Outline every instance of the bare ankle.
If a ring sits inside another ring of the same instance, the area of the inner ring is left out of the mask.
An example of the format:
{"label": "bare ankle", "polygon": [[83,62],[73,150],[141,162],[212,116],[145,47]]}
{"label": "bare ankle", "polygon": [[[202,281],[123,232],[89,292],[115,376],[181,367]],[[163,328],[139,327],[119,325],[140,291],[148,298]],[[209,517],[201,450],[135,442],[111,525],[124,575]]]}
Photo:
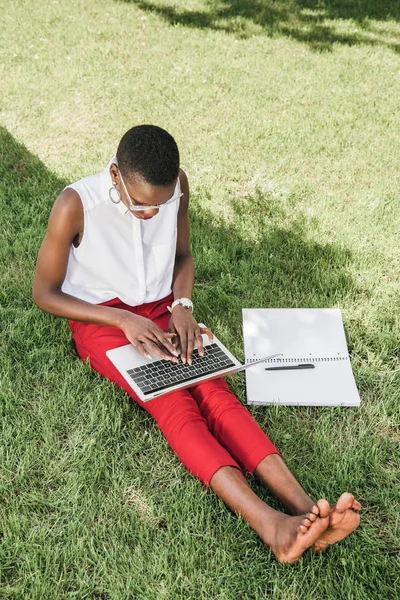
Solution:
{"label": "bare ankle", "polygon": [[310,497],[308,496],[284,462],[281,456],[272,453],[261,461],[255,470],[255,475],[262,480],[290,514],[295,515],[300,515],[305,514],[310,511],[314,504]]}

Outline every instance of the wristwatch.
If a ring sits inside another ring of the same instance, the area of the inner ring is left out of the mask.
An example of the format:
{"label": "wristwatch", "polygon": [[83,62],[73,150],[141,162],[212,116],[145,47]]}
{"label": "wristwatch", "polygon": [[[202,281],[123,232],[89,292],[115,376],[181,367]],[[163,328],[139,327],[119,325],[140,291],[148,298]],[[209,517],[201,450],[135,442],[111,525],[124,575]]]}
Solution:
{"label": "wristwatch", "polygon": [[193,313],[193,304],[191,300],[187,298],[183,297],[178,299],[177,299],[173,302],[171,306],[167,306],[167,309],[172,313],[173,308],[176,306],[180,304],[181,305],[185,308],[190,309]]}

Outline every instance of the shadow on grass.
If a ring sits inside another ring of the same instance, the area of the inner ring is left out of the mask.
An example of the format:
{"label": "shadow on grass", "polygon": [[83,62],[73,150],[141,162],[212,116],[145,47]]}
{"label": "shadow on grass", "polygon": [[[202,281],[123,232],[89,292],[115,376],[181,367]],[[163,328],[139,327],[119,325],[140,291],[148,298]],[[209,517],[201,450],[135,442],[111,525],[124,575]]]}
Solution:
{"label": "shadow on grass", "polygon": [[[318,220],[311,221],[296,209],[297,196],[282,201],[271,193],[257,191],[232,203],[232,218],[225,220],[200,206],[195,192],[192,198],[190,210],[191,222],[191,242],[196,265],[195,299],[197,319],[210,325],[226,344],[242,359],[243,353],[241,309],[245,307],[312,307],[353,306],[372,292],[364,286],[360,288],[353,275],[357,272],[357,258],[346,248],[338,244],[316,242],[313,236],[318,229]],[[76,357],[66,322],[42,313],[33,304],[31,289],[37,254],[47,226],[48,217],[55,198],[69,182],[59,178],[0,126],[0,259],[2,266],[0,273],[0,318],[1,324],[0,345],[4,360],[0,364],[19,367],[23,355],[28,362],[26,366],[35,374],[36,385],[41,385],[36,371],[37,361],[54,369],[54,378],[63,376],[56,374],[60,356]],[[370,350],[390,365],[397,353],[398,342],[389,307],[387,311],[381,310],[367,328],[361,320],[351,321],[351,334],[348,338],[349,351],[367,366]],[[203,199],[212,203],[212,196],[204,197],[205,192],[201,192]]]}
{"label": "shadow on grass", "polygon": [[[243,354],[241,308],[246,307],[326,307],[340,304],[345,298],[354,297],[358,292],[351,274],[353,259],[349,250],[330,244],[322,245],[312,240],[309,235],[310,224],[301,214],[289,224],[286,213],[279,201],[257,192],[243,202],[233,204],[235,216],[232,222],[225,222],[200,207],[194,195],[191,205],[191,238],[197,273],[194,294],[197,318],[209,324],[240,358]],[[60,179],[3,128],[0,128],[0,211],[2,223],[0,234],[0,256],[3,267],[0,276],[0,299],[3,345],[9,362],[17,367],[23,354],[26,358],[28,367],[35,373],[36,361],[47,364],[51,371],[54,364],[54,378],[63,377],[57,370],[57,362],[61,355],[75,358],[75,352],[66,322],[42,313],[34,305],[31,296],[31,287],[37,254],[47,226],[48,217],[54,200],[68,182]],[[41,386],[38,374],[36,383]]]}
{"label": "shadow on grass", "polygon": [[[354,45],[358,44],[385,45],[398,53],[400,50],[400,43],[393,42],[387,32],[380,31],[372,21],[400,21],[400,3],[396,0],[359,0],[355,1],[339,0],[203,0],[202,10],[193,10],[166,3],[152,2],[145,0],[119,0],[136,5],[141,10],[155,13],[171,24],[179,24],[186,27],[215,30],[233,34],[241,38],[246,38],[263,33],[271,37],[282,35],[307,44],[311,49],[318,51],[331,51],[334,44]],[[338,31],[336,20],[352,20],[358,28],[351,33]]]}
{"label": "shadow on grass", "polygon": [[[2,265],[0,276],[1,337],[0,368],[9,363],[5,355],[13,353],[12,367],[18,386],[9,399],[4,416],[6,427],[3,488],[8,497],[3,511],[10,533],[5,541],[4,588],[31,598],[38,580],[42,589],[78,596],[82,590],[82,573],[90,575],[90,587],[85,585],[91,598],[114,597],[121,585],[119,578],[104,582],[103,571],[93,571],[93,547],[101,549],[95,560],[117,574],[122,558],[129,567],[135,558],[138,570],[165,555],[178,574],[187,568],[187,553],[201,554],[201,560],[189,565],[196,583],[208,564],[214,582],[215,554],[227,553],[227,564],[218,562],[218,591],[223,577],[243,582],[248,576],[248,530],[229,524],[230,517],[215,500],[203,503],[198,484],[187,477],[184,492],[188,498],[184,504],[175,501],[182,495],[182,476],[178,462],[168,453],[160,452],[160,437],[143,436],[139,426],[151,418],[142,415],[135,428],[125,427],[134,411],[127,402],[125,415],[115,409],[110,393],[100,392],[81,371],[50,389],[30,413],[26,395],[40,396],[42,384],[36,370],[44,364],[46,373],[62,371],[68,363],[60,361],[64,339],[59,334],[59,319],[54,319],[55,327],[35,331],[36,321],[47,322],[52,318],[33,307],[30,289],[36,257],[54,199],[68,182],[61,180],[4,129],[0,127],[0,254]],[[290,225],[285,211],[275,199],[259,192],[248,198],[248,202],[233,204],[235,216],[232,226],[198,207],[194,196],[191,210],[193,247],[198,268],[196,290],[203,312],[211,306],[215,316],[229,327],[229,313],[242,303],[255,306],[264,301],[272,305],[326,305],[357,291],[349,271],[353,260],[349,252],[334,245],[320,245],[310,239],[307,221],[300,216]],[[388,513],[388,499],[396,494],[393,454],[386,443],[374,444],[374,422],[365,425],[365,440],[354,457],[351,451],[338,463],[337,446],[344,435],[334,423],[334,412],[324,412],[324,423],[333,427],[319,431],[328,438],[313,436],[307,424],[321,418],[321,412],[304,411],[285,410],[272,432],[278,436],[291,425],[295,426],[289,455],[304,441],[299,460],[299,472],[316,490],[327,485],[333,490],[330,473],[337,477],[337,486],[356,466],[352,481],[360,482],[361,498],[371,494],[380,518],[374,529],[381,530],[383,517],[393,524],[395,517]],[[369,592],[379,585],[387,599],[396,572],[382,552],[396,553],[395,542],[384,540],[377,549],[377,536],[370,528],[363,540],[363,555],[381,557],[368,581]],[[152,512],[142,525],[121,506],[121,487],[133,480],[142,497],[150,497],[149,506],[163,506],[169,529],[151,526]],[[250,572],[252,590],[261,582],[265,592],[266,559],[264,547],[254,563],[260,565],[259,572]],[[359,565],[360,548],[349,554],[347,545],[347,563],[356,565],[361,579],[369,563]],[[164,581],[164,562],[158,571],[145,572],[148,581]],[[286,574],[281,569],[272,573],[268,589],[277,590],[275,582]],[[393,470],[393,495],[383,468],[388,464]],[[178,556],[170,560],[167,544],[175,544],[178,536]],[[315,462],[321,464],[321,444],[330,461],[322,460],[324,483]],[[223,542],[225,531],[237,542],[233,549]],[[330,585],[337,561],[334,554],[327,580]],[[258,217],[251,231],[245,228],[255,210]],[[27,344],[37,345],[37,353],[31,356],[26,351]],[[197,595],[212,581],[200,579]],[[47,569],[43,556],[51,557],[52,570]],[[143,548],[143,562],[137,558],[136,548]],[[232,563],[238,574],[232,579]],[[304,465],[316,476],[307,475]],[[305,571],[299,572],[300,586]],[[329,597],[339,597],[334,589]],[[17,338],[19,347],[11,349]],[[337,471],[327,469],[338,464]]]}
{"label": "shadow on grass", "polygon": [[1,221],[0,238],[0,258],[2,265],[0,280],[0,307],[25,308],[32,307],[31,287],[37,254],[47,226],[47,221],[55,198],[67,184],[46,168],[39,158],[31,153],[11,136],[4,127],[0,127],[0,217]]}
{"label": "shadow on grass", "polygon": [[[352,260],[350,251],[328,244],[322,246],[308,238],[308,222],[300,216],[288,227],[284,209],[278,203],[259,193],[246,202],[234,204],[235,220],[232,225],[216,220],[214,215],[198,207],[193,197],[191,213],[191,227],[192,245],[197,267],[196,289],[199,294],[211,293],[214,297],[213,309],[219,319],[224,320],[227,305],[268,306],[328,306],[356,290],[348,267]],[[49,171],[41,161],[15,140],[4,128],[0,128],[1,213],[2,217],[1,256],[4,267],[1,274],[0,305],[27,308],[33,305],[30,290],[37,253],[46,229],[48,217],[54,200],[67,183]],[[244,227],[254,216],[254,210],[260,215],[255,224],[251,224],[252,240],[248,240]]]}
{"label": "shadow on grass", "polygon": [[233,202],[234,217],[228,221],[218,218],[211,212],[196,208],[196,197],[192,197],[191,218],[191,241],[196,264],[195,298],[197,318],[211,326],[239,358],[243,358],[243,339],[241,309],[255,307],[312,307],[319,308],[337,306],[355,299],[360,292],[351,273],[355,270],[352,253],[347,249],[336,244],[321,244],[312,239],[312,230],[318,227],[317,223],[312,223],[300,213],[289,221],[286,212],[280,205],[280,200],[269,199],[268,194],[255,193],[243,202]]}

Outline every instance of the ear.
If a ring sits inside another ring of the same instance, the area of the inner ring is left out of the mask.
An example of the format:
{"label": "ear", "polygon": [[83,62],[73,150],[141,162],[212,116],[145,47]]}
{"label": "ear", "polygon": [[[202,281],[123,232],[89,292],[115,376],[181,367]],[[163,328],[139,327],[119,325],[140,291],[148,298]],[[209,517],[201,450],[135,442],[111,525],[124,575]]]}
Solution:
{"label": "ear", "polygon": [[112,163],[109,168],[110,174],[115,182],[115,180],[118,180],[119,176],[118,170],[117,166],[113,163]]}

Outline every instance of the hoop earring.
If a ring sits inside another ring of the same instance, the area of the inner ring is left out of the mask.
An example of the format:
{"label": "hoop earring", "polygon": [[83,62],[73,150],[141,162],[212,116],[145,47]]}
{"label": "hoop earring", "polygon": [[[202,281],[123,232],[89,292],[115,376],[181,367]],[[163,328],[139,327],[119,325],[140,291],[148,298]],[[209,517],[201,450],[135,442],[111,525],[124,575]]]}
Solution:
{"label": "hoop earring", "polygon": [[[121,201],[121,195],[118,189],[117,188],[115,183],[114,182],[113,187],[110,188],[108,192],[109,198],[114,204],[119,204]],[[112,196],[112,192],[114,191],[118,194],[118,198],[116,201]]]}

